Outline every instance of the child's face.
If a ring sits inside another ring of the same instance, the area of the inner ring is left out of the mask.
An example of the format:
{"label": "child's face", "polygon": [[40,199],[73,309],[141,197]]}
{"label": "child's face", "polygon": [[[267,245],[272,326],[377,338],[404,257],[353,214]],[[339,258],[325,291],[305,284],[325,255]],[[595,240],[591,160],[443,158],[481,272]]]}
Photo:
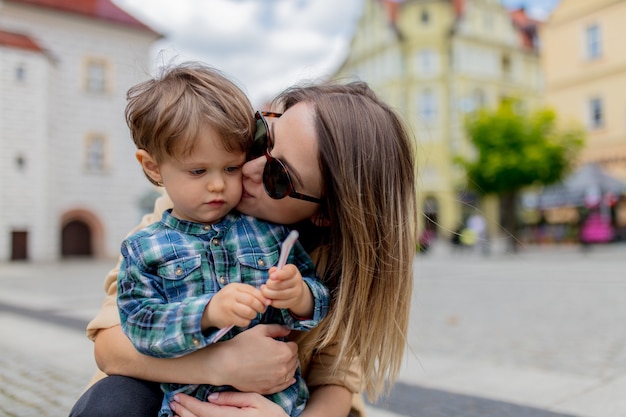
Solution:
{"label": "child's face", "polygon": [[221,219],[237,205],[241,197],[242,191],[242,166],[245,160],[245,152],[228,152],[223,148],[219,135],[211,128],[207,128],[198,136],[193,150],[189,156],[168,159],[159,165],[162,182],[174,204],[172,215],[178,219],[191,221],[199,223],[213,223]]}

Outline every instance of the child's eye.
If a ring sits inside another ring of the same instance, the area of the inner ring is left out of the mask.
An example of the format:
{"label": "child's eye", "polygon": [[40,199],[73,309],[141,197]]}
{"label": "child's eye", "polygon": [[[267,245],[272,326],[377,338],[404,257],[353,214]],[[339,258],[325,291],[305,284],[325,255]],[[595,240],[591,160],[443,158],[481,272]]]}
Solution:
{"label": "child's eye", "polygon": [[204,169],[195,169],[197,170],[192,170],[188,172],[193,176],[199,176],[205,173],[207,171]]}
{"label": "child's eye", "polygon": [[240,166],[233,166],[229,167],[226,167],[225,170],[228,173],[234,173],[238,172],[241,168]]}

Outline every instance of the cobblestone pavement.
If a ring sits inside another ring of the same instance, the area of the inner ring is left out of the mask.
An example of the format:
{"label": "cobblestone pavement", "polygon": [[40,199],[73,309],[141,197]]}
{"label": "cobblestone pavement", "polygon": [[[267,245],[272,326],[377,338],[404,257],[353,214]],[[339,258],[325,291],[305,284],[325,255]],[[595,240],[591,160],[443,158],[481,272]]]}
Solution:
{"label": "cobblestone pavement", "polygon": [[535,368],[598,378],[612,378],[626,373],[626,333],[623,328],[626,317],[626,244],[607,247],[597,247],[587,253],[574,248],[533,250],[513,256],[502,256],[491,258],[452,256],[425,259],[417,263],[410,338],[411,345],[419,352],[428,352],[476,360],[482,359],[501,364]]}
{"label": "cobblestone pavement", "polygon": [[[433,417],[626,417],[626,333],[623,328],[626,312],[626,245],[594,248],[586,254],[575,248],[529,248],[516,255],[497,254],[487,257],[469,253],[453,254],[446,248],[437,248],[417,261],[412,317],[409,336],[410,350],[399,380],[388,397],[369,407],[369,417],[419,416]],[[114,260],[96,262],[76,261],[45,264],[0,263],[0,382],[0,416],[66,416],[95,369],[91,343],[84,336],[84,326],[98,309],[103,295],[102,279]]]}
{"label": "cobblestone pavement", "polygon": [[8,351],[4,350],[0,359],[0,415],[10,417],[66,416],[74,403],[77,393],[81,392],[86,382],[85,375],[81,373],[67,373],[62,368],[53,366],[15,351]]}

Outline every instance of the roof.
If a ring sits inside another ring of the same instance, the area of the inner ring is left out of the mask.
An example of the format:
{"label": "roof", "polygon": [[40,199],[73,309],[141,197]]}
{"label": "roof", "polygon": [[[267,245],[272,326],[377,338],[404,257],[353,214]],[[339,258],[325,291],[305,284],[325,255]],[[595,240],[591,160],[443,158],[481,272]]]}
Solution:
{"label": "roof", "polygon": [[63,12],[73,13],[96,19],[108,21],[152,32],[160,36],[160,34],[120,8],[110,0],[4,0],[9,2],[22,4],[51,9]]}
{"label": "roof", "polygon": [[519,9],[510,11],[509,14],[514,25],[521,35],[522,46],[531,49],[536,49],[536,42],[538,34],[538,27],[541,23],[540,21],[533,19],[527,15],[524,7]]}
{"label": "roof", "polygon": [[17,33],[0,30],[0,46],[6,46],[26,50],[39,52],[43,52],[43,49],[32,39],[26,35],[21,34]]}

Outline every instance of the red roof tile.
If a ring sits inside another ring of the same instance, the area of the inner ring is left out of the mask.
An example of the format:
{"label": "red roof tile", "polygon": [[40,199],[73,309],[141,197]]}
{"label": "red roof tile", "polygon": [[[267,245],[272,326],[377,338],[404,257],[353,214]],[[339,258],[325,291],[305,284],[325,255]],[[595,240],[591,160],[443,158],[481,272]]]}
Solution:
{"label": "red roof tile", "polygon": [[26,4],[39,7],[43,7],[71,13],[75,13],[98,19],[111,21],[122,24],[158,33],[117,6],[110,0],[5,0],[8,2]]}
{"label": "red roof tile", "polygon": [[536,42],[538,34],[538,27],[541,23],[540,21],[533,19],[527,15],[524,8],[522,8],[508,12],[512,20],[513,24],[519,32],[522,46],[531,49],[536,49]]}
{"label": "red roof tile", "polygon": [[0,45],[33,51],[42,52],[43,50],[36,42],[29,37],[25,35],[6,31],[0,30]]}
{"label": "red roof tile", "polygon": [[465,0],[452,0],[453,5],[456,15],[457,18],[463,15],[465,11]]}

